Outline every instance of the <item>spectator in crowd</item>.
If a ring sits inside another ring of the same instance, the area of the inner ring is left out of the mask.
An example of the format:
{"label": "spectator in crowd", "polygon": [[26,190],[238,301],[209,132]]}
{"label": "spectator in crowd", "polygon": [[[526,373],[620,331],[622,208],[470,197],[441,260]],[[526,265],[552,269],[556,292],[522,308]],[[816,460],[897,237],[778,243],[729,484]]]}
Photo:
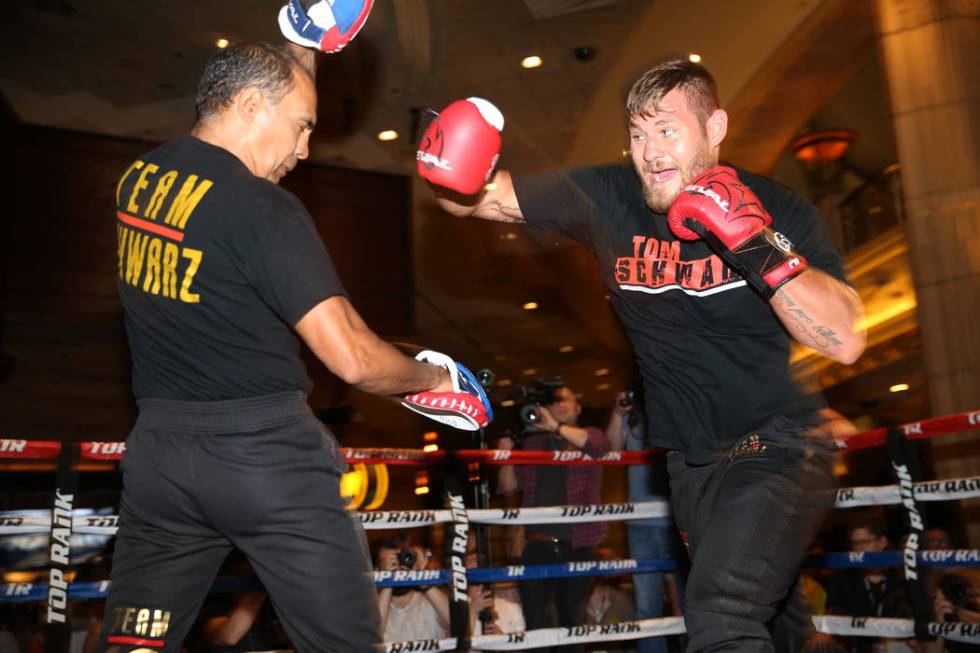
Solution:
{"label": "spectator in crowd", "polygon": [[[505,586],[473,583],[468,584],[470,622],[471,632],[473,636],[518,632],[525,630],[525,622],[517,588],[513,584]],[[464,560],[466,568],[471,569],[479,567],[476,550],[470,550]]]}
{"label": "spectator in crowd", "polygon": [[[637,559],[675,559],[680,564],[687,558],[682,552],[673,518],[668,510],[664,516],[626,522],[630,557]],[[606,436],[613,451],[638,451],[646,448],[646,430],[651,428],[634,393],[620,392],[612,407],[606,429]],[[683,597],[683,574],[668,574],[655,572],[634,575],[633,583],[637,619],[658,618],[664,616],[665,579],[669,593],[675,596],[674,605],[679,605]],[[669,482],[665,458],[661,455],[649,464],[630,466],[628,470],[628,494],[630,502],[666,501],[669,495]],[[667,644],[664,636],[640,639],[638,646],[639,653],[667,653]]]}
{"label": "spectator in crowd", "polygon": [[[594,504],[600,503],[601,466],[535,465],[514,466],[506,464],[499,469],[498,492],[505,495],[522,492],[522,507]],[[604,433],[599,428],[578,426],[581,407],[572,389],[562,386],[553,390],[552,401],[537,407],[541,418],[521,437],[521,449],[543,451],[580,451],[596,459],[608,453],[609,445]],[[552,612],[561,626],[583,625],[591,581],[587,576],[526,581],[518,584],[527,628],[534,629],[554,626]],[[558,564],[592,559],[595,546],[606,536],[606,525],[601,522],[526,525],[521,564],[530,565]],[[499,439],[498,448],[506,450],[514,449],[515,443],[510,437]],[[583,650],[581,646],[568,646],[561,653]]]}
{"label": "spectator in crowd", "polygon": [[[980,570],[973,568],[963,568],[948,571],[938,578],[933,596],[933,606],[936,620],[942,622],[953,622],[967,624],[980,624]],[[958,653],[977,650],[977,646],[963,643],[945,640],[945,649],[950,653]]]}
{"label": "spectator in crowd", "polygon": [[942,528],[934,527],[926,530],[923,534],[920,546],[920,550],[947,550],[952,548],[952,540],[949,532]]}
{"label": "spectator in crowd", "polygon": [[[905,581],[898,572],[878,567],[838,571],[830,576],[827,589],[827,613],[860,617],[896,617],[908,615],[909,609],[906,602],[907,592]],[[848,530],[850,551],[857,553],[873,553],[885,551],[889,548],[886,526],[882,520],[871,513],[860,514],[851,524]],[[853,651],[868,652],[874,650],[875,638],[851,638],[850,644]]]}
{"label": "spectator in crowd", "polygon": [[266,591],[249,591],[233,595],[228,599],[221,600],[220,594],[208,599],[201,613],[200,651],[210,653],[243,652],[252,651],[283,650],[292,648],[275,612],[267,598]]}
{"label": "spectator in crowd", "polygon": [[[384,642],[392,642],[441,638],[447,636],[449,627],[449,599],[438,586],[385,587],[378,590],[378,596]],[[423,570],[429,566],[431,552],[423,547],[411,545],[408,540],[384,540],[380,545],[377,556],[377,569],[390,571],[405,570]]]}
{"label": "spectator in crowd", "polygon": [[[590,625],[607,625],[636,619],[636,610],[632,593],[623,589],[622,584],[630,580],[630,574],[617,574],[617,575],[595,577],[586,613],[586,623]],[[619,653],[636,653],[638,640],[629,640],[622,642],[601,642],[588,647],[589,653],[605,653],[615,651]],[[619,558],[611,547],[604,546],[597,549],[597,560],[611,560]],[[641,575],[633,575],[633,580]]]}

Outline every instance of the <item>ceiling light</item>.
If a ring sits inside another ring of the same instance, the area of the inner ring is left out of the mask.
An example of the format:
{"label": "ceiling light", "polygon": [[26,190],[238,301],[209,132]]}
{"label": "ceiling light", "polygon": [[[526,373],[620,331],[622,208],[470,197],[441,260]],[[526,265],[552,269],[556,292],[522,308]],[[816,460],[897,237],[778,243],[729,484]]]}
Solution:
{"label": "ceiling light", "polygon": [[701,55],[695,53],[691,53],[688,57],[689,61],[693,63],[700,63],[702,59]]}
{"label": "ceiling light", "polygon": [[433,442],[438,440],[438,433],[435,431],[431,431],[423,433],[423,442]]}
{"label": "ceiling light", "polygon": [[496,385],[502,387],[508,387],[512,385],[512,381],[508,378],[504,378],[497,381]]}
{"label": "ceiling light", "polygon": [[510,407],[515,405],[515,401],[513,400],[508,399],[501,402],[500,405],[503,407]]}
{"label": "ceiling light", "polygon": [[428,494],[429,492],[429,487],[427,486],[419,486],[414,489],[414,493],[417,495],[421,495]]}
{"label": "ceiling light", "polygon": [[214,43],[217,48],[222,49],[227,48],[230,43],[228,39],[222,38],[217,38]]}
{"label": "ceiling light", "polygon": [[392,141],[398,138],[398,133],[394,130],[385,130],[377,133],[377,138],[382,141]]}
{"label": "ceiling light", "polygon": [[428,453],[429,452],[434,452],[438,450],[439,449],[439,445],[435,443],[431,443],[423,446],[423,451]]}
{"label": "ceiling light", "polygon": [[606,376],[610,374],[610,370],[607,368],[600,368],[595,371],[595,376],[600,377]]}
{"label": "ceiling light", "polygon": [[893,393],[903,392],[909,390],[909,384],[905,383],[898,383],[900,384],[895,384],[889,387],[889,391]]}
{"label": "ceiling light", "polygon": [[517,233],[513,232],[507,232],[504,236],[505,241],[506,240],[516,240],[518,237]]}
{"label": "ceiling light", "polygon": [[558,353],[569,353],[575,350],[573,345],[565,345],[560,347],[559,347],[558,351],[560,352]]}
{"label": "ceiling light", "polygon": [[539,67],[543,64],[543,60],[538,55],[533,55],[524,58],[521,62],[521,66],[526,69],[530,69]]}
{"label": "ceiling light", "polygon": [[603,382],[605,383],[596,384],[596,389],[599,390],[607,390],[611,388],[611,384]]}
{"label": "ceiling light", "polygon": [[534,310],[538,308],[538,303],[533,301],[523,303],[522,308],[525,310]]}
{"label": "ceiling light", "polygon": [[536,368],[530,368],[523,370],[522,374],[526,376],[532,376],[538,373],[538,372]]}
{"label": "ceiling light", "polygon": [[843,129],[832,129],[830,130],[817,130],[806,133],[794,139],[790,146],[795,158],[805,163],[825,163],[838,160],[844,155],[857,136],[854,131]]}

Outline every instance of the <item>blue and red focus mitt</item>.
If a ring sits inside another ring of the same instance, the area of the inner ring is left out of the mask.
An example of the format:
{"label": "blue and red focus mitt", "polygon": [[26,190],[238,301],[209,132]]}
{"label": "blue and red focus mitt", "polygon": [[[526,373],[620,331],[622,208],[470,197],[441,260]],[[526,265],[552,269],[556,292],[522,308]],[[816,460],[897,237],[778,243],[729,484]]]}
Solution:
{"label": "blue and red focus mitt", "polygon": [[411,410],[424,416],[457,429],[471,431],[486,427],[492,420],[493,414],[490,402],[482,386],[469,370],[446,355],[426,349],[415,356],[416,360],[443,367],[449,372],[453,388],[453,392],[439,392],[427,391],[411,394],[403,398],[402,405]]}
{"label": "blue and red focus mitt", "polygon": [[299,45],[316,49],[328,53],[336,53],[345,47],[355,37],[366,21],[373,6],[374,0],[290,0],[280,10],[278,19],[281,31],[288,40]]}

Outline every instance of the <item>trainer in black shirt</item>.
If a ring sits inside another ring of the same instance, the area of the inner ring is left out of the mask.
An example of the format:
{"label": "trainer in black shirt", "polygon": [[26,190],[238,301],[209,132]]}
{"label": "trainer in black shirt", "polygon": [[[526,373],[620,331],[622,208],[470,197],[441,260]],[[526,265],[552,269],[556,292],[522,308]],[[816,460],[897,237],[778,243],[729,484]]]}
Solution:
{"label": "trainer in black shirt", "polygon": [[305,399],[312,386],[299,355],[301,338],[333,373],[361,390],[384,395],[452,388],[446,370],[410,359],[376,336],[352,307],[310,217],[299,200],[276,183],[306,156],[316,114],[316,94],[312,75],[293,54],[262,43],[238,43],[212,56],[203,74],[197,98],[198,120],[192,132],[139,157],[123,174],[117,189],[118,285],[133,362],[133,386],[140,410],[122,466],[124,486],[102,645],[108,649],[178,652],[220,565],[233,546],[244,552],[269,594],[283,628],[298,651],[376,651],[380,645],[379,619],[363,532],[343,506],[338,484],[344,465],[333,437],[311,413]]}

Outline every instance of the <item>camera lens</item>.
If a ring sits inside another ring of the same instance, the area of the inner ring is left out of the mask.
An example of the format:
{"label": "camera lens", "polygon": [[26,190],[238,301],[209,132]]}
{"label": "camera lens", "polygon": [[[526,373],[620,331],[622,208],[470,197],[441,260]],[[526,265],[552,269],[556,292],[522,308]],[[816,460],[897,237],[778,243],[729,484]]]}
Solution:
{"label": "camera lens", "polygon": [[535,405],[531,404],[523,406],[520,412],[521,419],[525,425],[534,425],[540,421],[540,413]]}
{"label": "camera lens", "polygon": [[409,549],[400,549],[397,555],[397,560],[400,566],[410,568],[414,565],[416,558],[415,553]]}

